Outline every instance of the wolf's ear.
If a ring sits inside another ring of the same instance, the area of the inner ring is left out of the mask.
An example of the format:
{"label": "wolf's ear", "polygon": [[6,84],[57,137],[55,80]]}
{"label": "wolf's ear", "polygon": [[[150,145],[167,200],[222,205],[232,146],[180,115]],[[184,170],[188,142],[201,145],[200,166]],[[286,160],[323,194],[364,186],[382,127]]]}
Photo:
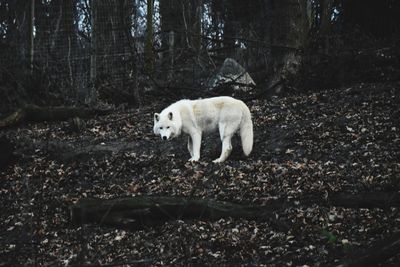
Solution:
{"label": "wolf's ear", "polygon": [[154,116],[154,120],[158,122],[160,118],[160,117],[159,113],[155,113]]}
{"label": "wolf's ear", "polygon": [[168,115],[169,120],[172,120],[173,118],[173,113],[171,112],[169,112]]}

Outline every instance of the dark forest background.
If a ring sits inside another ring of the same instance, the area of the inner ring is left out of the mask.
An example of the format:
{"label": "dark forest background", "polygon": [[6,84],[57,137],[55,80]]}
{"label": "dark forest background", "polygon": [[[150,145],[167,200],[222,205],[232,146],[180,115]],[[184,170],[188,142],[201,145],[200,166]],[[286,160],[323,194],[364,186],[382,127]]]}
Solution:
{"label": "dark forest background", "polygon": [[400,70],[395,67],[399,62],[400,2],[393,0],[374,1],[356,0],[351,1],[331,0],[262,0],[246,1],[232,0],[228,1],[204,0],[187,1],[177,0],[152,1],[132,0],[70,0],[1,0],[0,5],[0,101],[1,112],[34,102],[39,105],[80,104],[92,104],[101,101],[118,104],[125,103],[137,105],[145,104],[149,95],[182,97],[201,96],[207,87],[210,78],[227,58],[233,58],[246,69],[256,82],[256,90],[264,91],[279,82],[268,94],[293,90],[316,90],[340,86],[349,83],[399,80]]}

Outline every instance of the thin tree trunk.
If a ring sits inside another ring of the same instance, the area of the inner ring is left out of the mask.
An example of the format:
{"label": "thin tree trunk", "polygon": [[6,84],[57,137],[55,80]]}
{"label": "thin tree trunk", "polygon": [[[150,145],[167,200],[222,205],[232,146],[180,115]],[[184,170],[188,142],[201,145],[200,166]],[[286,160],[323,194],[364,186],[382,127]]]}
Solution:
{"label": "thin tree trunk", "polygon": [[145,66],[146,72],[150,75],[153,73],[154,69],[154,61],[153,40],[153,0],[147,0],[147,13],[146,20],[147,18],[146,25],[147,30],[146,35],[145,56],[146,57],[145,62]]}
{"label": "thin tree trunk", "polygon": [[29,46],[30,46],[29,51],[29,66],[31,73],[33,73],[33,69],[34,51],[34,26],[35,8],[35,0],[31,0],[30,15],[30,21],[29,26],[30,36],[29,34],[30,39]]}
{"label": "thin tree trunk", "polygon": [[321,0],[321,15],[320,13],[321,19],[320,30],[319,32],[322,39],[324,43],[323,45],[324,47],[324,53],[327,54],[329,53],[329,49],[330,45],[329,40],[329,36],[331,33],[331,22],[332,10],[333,0]]}
{"label": "thin tree trunk", "polygon": [[86,92],[82,93],[87,100],[89,97],[89,102],[93,101],[95,97],[95,84],[97,77],[97,71],[98,57],[97,59],[98,51],[98,29],[97,20],[98,16],[97,7],[97,1],[95,0],[91,0],[90,2],[91,14],[91,28],[90,51],[90,84],[91,88],[88,88]]}

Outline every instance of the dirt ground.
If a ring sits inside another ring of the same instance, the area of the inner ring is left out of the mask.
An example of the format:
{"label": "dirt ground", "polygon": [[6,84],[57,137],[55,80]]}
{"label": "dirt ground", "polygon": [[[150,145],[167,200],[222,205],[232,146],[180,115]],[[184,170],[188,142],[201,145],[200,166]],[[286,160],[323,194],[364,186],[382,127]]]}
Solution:
{"label": "dirt ground", "polygon": [[[186,148],[186,136],[165,143],[152,133],[153,114],[166,106],[161,101],[137,110],[122,111],[84,121],[76,128],[73,121],[47,123],[27,124],[3,131],[16,145],[18,157],[15,163],[0,172],[0,229],[1,235],[0,266],[26,265],[39,266],[99,266],[156,266],[160,265],[187,266],[231,266],[235,265],[268,266],[317,266],[338,265],[347,261],[377,241],[400,231],[400,211],[398,207],[345,208],[321,203],[335,193],[356,194],[370,192],[400,193],[400,83],[362,84],[310,93],[301,93],[248,102],[254,121],[254,150],[248,159],[243,156],[238,137],[233,141],[234,150],[230,158],[221,165],[210,162],[219,156],[220,146],[217,135],[205,136],[202,146],[202,157],[199,163],[187,163],[190,156]],[[266,205],[280,201],[283,207],[274,213],[274,217],[254,221],[226,218],[217,221],[195,220],[186,221],[173,219],[159,227],[150,227],[137,231],[93,225],[71,226],[69,207],[80,198],[100,198],[105,199],[140,195],[197,197],[254,205]],[[382,262],[380,266],[400,266],[400,253],[396,256]]]}

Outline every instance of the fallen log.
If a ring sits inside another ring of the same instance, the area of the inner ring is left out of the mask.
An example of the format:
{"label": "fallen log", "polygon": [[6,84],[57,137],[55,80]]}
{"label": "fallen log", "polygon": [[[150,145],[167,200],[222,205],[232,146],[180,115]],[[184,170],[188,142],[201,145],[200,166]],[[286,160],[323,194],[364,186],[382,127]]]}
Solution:
{"label": "fallen log", "polygon": [[[275,220],[273,214],[281,211],[285,208],[299,206],[293,202],[287,202],[278,199],[267,205],[244,205],[214,200],[177,197],[139,196],[127,198],[111,199],[107,200],[103,199],[82,199],[70,207],[71,220],[73,225],[78,225],[91,223],[122,228],[128,228],[133,230],[142,229],[146,227],[159,225],[171,220],[189,220],[193,219],[204,220],[217,220],[223,218],[240,218],[252,220],[262,219],[283,228],[287,228],[287,226]],[[337,206],[355,208],[377,208],[400,207],[399,199],[400,195],[396,193],[371,192],[357,195],[346,194],[342,193],[334,195],[327,200],[318,199],[301,201],[302,206],[318,204],[324,206]]]}
{"label": "fallen log", "polygon": [[354,267],[375,266],[379,264],[379,263],[383,263],[387,260],[399,254],[400,252],[400,232],[393,233],[389,238],[375,242],[371,247],[365,250],[358,251],[350,257],[345,257],[352,259],[344,264],[338,266],[347,267]]}
{"label": "fallen log", "polygon": [[112,110],[104,109],[94,109],[75,107],[41,107],[33,105],[28,105],[24,107],[17,110],[3,119],[0,119],[0,128],[2,128],[14,126],[22,122],[58,121],[66,120],[74,117],[87,118],[96,115],[105,115],[109,114]]}
{"label": "fallen log", "polygon": [[71,220],[73,225],[77,226],[89,223],[95,223],[101,225],[123,228],[128,228],[132,230],[136,230],[159,225],[171,220],[189,220],[193,219],[202,220],[217,220],[223,218],[242,218],[252,220],[261,218],[267,221],[272,215],[271,211],[278,208],[274,206],[249,206],[220,201],[204,199],[192,199],[177,197],[137,196],[137,197],[114,199],[109,200],[99,199],[81,199],[70,208]]}
{"label": "fallen log", "polygon": [[334,206],[338,206],[348,208],[379,208],[400,207],[400,194],[392,192],[369,192],[365,193],[354,194],[342,193],[338,193],[333,195],[329,197],[328,202]]}

